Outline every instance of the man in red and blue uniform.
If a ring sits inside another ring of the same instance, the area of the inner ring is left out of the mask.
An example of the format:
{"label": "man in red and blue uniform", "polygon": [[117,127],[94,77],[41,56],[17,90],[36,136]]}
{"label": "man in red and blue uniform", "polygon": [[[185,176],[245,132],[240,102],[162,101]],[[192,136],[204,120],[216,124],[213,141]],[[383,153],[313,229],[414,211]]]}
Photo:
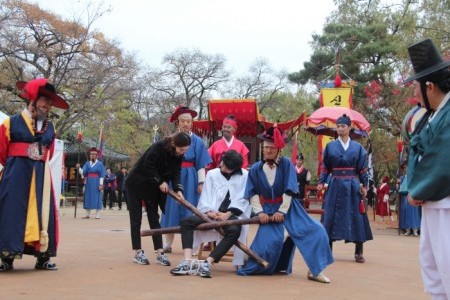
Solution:
{"label": "man in red and blue uniform", "polygon": [[46,79],[41,78],[25,82],[18,82],[16,87],[24,92],[19,96],[29,103],[27,108],[21,113],[6,119],[0,127],[0,167],[1,171],[0,192],[0,272],[12,270],[14,260],[22,258],[23,254],[34,255],[37,259],[35,269],[52,270],[57,270],[57,265],[50,261],[50,257],[56,256],[58,241],[58,224],[56,200],[51,182],[50,168],[48,163],[53,153],[55,137],[55,130],[52,123],[47,119],[52,105],[63,110],[68,108],[66,101],[56,94],[54,86],[48,83]]}

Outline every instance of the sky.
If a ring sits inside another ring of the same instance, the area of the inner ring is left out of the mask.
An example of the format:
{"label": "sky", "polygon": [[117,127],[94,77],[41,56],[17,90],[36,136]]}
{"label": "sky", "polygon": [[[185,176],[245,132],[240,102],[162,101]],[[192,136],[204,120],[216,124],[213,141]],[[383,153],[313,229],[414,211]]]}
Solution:
{"label": "sky", "polygon": [[[326,19],[334,9],[333,0],[316,0],[309,2],[297,0],[228,0],[224,1],[204,0],[89,0],[95,5],[101,4],[106,8],[111,7],[111,12],[107,13],[94,23],[95,28],[105,34],[107,38],[117,40],[124,51],[136,54],[137,60],[149,66],[160,67],[164,56],[178,49],[198,49],[203,53],[211,55],[222,54],[226,59],[226,67],[235,74],[242,74],[248,71],[250,65],[260,58],[266,59],[275,71],[283,70],[294,72],[303,68],[303,62],[308,61],[312,52],[310,44],[313,33],[321,33]],[[39,6],[45,10],[49,10],[65,18],[71,19],[73,15],[80,15],[88,0],[38,0]]]}

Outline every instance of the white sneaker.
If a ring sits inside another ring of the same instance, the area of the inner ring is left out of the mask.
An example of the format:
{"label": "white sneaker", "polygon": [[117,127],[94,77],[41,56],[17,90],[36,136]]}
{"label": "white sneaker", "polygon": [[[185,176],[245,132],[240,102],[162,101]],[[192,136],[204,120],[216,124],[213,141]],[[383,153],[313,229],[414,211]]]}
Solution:
{"label": "white sneaker", "polygon": [[201,262],[199,266],[198,273],[199,276],[203,278],[211,278],[212,276],[211,269],[211,265],[208,261],[204,260],[206,261]]}
{"label": "white sneaker", "polygon": [[157,258],[156,262],[164,266],[170,266],[171,264],[166,254],[161,254],[157,256]]}
{"label": "white sneaker", "polygon": [[139,250],[136,254],[134,258],[133,259],[134,262],[138,264],[145,265],[149,265],[149,261],[145,254],[143,250]]}
{"label": "white sneaker", "polygon": [[182,260],[178,265],[178,266],[170,270],[171,275],[196,275],[198,270],[199,264],[198,260]]}

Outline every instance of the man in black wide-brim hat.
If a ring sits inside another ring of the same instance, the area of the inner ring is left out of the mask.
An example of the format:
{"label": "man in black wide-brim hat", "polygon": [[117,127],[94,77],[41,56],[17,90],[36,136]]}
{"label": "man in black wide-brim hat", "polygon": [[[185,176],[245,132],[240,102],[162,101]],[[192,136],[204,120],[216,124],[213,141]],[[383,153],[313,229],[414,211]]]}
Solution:
{"label": "man in black wide-brim hat", "polygon": [[12,270],[14,260],[21,258],[23,254],[34,255],[37,259],[35,268],[43,270],[57,270],[56,266],[49,258],[56,256],[58,241],[58,222],[56,207],[57,207],[50,176],[49,161],[53,152],[55,137],[55,131],[52,123],[47,119],[52,106],[62,109],[67,109],[68,105],[65,100],[56,94],[55,87],[42,78],[26,82],[18,81],[17,87],[21,92],[20,97],[28,101],[28,107],[18,114],[6,119],[0,127],[0,171],[1,175],[0,188],[0,272]]}
{"label": "man in black wide-brim hat", "polygon": [[444,61],[430,38],[408,47],[408,51],[415,73],[405,81],[414,81],[414,95],[420,99],[421,104],[428,110],[418,123],[411,139],[407,167],[408,200],[411,205],[422,206],[421,234],[420,247],[420,263],[426,292],[432,295],[432,299],[450,299],[450,261],[448,257],[450,250],[450,236],[448,232],[450,225],[450,157],[448,153],[450,146],[450,69],[449,71],[450,61]]}

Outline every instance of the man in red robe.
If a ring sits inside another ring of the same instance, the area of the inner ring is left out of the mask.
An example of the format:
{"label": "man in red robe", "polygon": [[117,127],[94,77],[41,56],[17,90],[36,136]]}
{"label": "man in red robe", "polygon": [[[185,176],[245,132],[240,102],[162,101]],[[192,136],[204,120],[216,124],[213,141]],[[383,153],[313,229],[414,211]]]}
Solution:
{"label": "man in red robe", "polygon": [[226,151],[231,150],[235,150],[241,155],[243,159],[243,163],[242,168],[246,169],[248,166],[248,155],[249,151],[243,142],[239,140],[234,136],[237,129],[238,128],[236,119],[235,119],[234,115],[229,115],[223,120],[222,129],[222,139],[216,141],[209,147],[208,151],[213,160],[213,162],[209,166],[210,170],[219,166],[223,155]]}

